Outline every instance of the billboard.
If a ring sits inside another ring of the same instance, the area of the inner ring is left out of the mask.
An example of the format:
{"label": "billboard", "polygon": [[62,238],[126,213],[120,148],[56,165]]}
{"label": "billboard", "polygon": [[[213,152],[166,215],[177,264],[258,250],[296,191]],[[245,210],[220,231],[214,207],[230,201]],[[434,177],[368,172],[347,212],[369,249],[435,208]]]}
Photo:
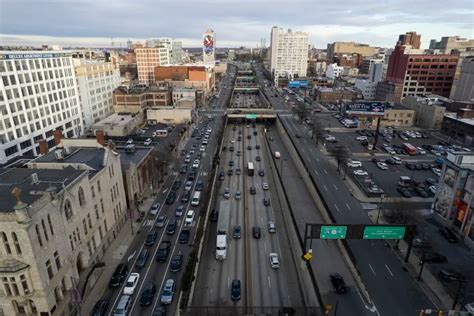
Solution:
{"label": "billboard", "polygon": [[356,102],[352,103],[346,104],[346,114],[360,115],[379,116],[383,116],[385,111],[385,103],[381,102]]}
{"label": "billboard", "polygon": [[291,88],[307,88],[308,86],[308,80],[293,80],[288,83],[288,87]]}
{"label": "billboard", "polygon": [[209,33],[205,33],[203,37],[203,48],[204,54],[209,56],[213,54],[214,50],[214,38],[213,34]]}

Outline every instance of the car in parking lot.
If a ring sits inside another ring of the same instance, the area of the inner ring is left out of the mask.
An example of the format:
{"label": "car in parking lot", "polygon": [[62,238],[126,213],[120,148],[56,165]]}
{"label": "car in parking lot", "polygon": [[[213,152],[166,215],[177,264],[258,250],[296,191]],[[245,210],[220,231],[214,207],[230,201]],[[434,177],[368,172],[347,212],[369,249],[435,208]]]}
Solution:
{"label": "car in parking lot", "polygon": [[161,215],[156,219],[155,223],[155,227],[159,227],[160,228],[165,226],[167,219],[167,215]]}
{"label": "car in parking lot", "polygon": [[334,273],[330,274],[330,280],[333,286],[333,287],[337,294],[343,294],[347,293],[349,289],[346,284],[343,277],[338,273]]}
{"label": "car in parking lot", "polygon": [[429,187],[429,191],[430,191],[432,195],[435,195],[437,191],[438,187],[437,185],[432,185]]}
{"label": "car in parking lot", "polygon": [[271,253],[269,254],[270,264],[273,269],[278,269],[280,267],[278,255],[277,253]]}
{"label": "car in parking lot", "polygon": [[398,186],[397,191],[405,197],[407,198],[411,198],[412,196],[412,195],[409,189],[401,187],[399,187]]}
{"label": "car in parking lot", "polygon": [[357,135],[356,140],[360,141],[364,141],[368,140],[367,136],[358,136]]}
{"label": "car in parking lot", "polygon": [[422,262],[429,263],[439,263],[443,264],[444,263],[448,263],[448,259],[445,256],[435,252],[425,252],[421,254],[420,264],[424,263]]}
{"label": "car in parking lot", "polygon": [[352,160],[348,162],[347,165],[349,167],[354,167],[352,168],[358,167],[362,167],[362,165],[361,161]]}
{"label": "car in parking lot", "polygon": [[456,236],[456,234],[448,227],[441,227],[439,230],[439,232],[448,242],[453,243],[457,243],[458,239]]}
{"label": "car in parking lot", "polygon": [[437,168],[431,168],[432,172],[438,176],[442,175],[441,174],[441,169]]}
{"label": "car in parking lot", "polygon": [[157,214],[159,210],[161,205],[159,204],[161,203],[158,202],[154,203],[150,209],[150,211],[149,211],[151,215],[155,215]]}
{"label": "car in parking lot", "polygon": [[388,170],[388,167],[386,163],[381,162],[377,162],[377,167],[382,170]]}
{"label": "car in parking lot", "polygon": [[364,176],[368,175],[368,172],[365,171],[361,169],[357,169],[359,170],[355,170],[354,173],[353,171],[354,175],[360,176]]}
{"label": "car in parking lot", "polygon": [[261,236],[261,228],[258,226],[253,226],[252,229],[252,234],[254,238],[259,239]]}
{"label": "car in parking lot", "polygon": [[123,292],[124,295],[133,295],[136,288],[138,284],[140,276],[139,273],[131,273],[125,284],[125,286]]}
{"label": "car in parking lot", "polygon": [[423,187],[416,187],[415,190],[420,196],[425,198],[429,197],[429,195],[425,188]]}
{"label": "car in parking lot", "polygon": [[241,298],[241,281],[236,279],[234,279],[231,284],[231,299],[234,300],[240,300]]}
{"label": "car in parking lot", "polygon": [[451,269],[441,269],[438,273],[439,278],[443,281],[449,282],[452,281],[461,281],[465,280],[465,278],[461,273]]}

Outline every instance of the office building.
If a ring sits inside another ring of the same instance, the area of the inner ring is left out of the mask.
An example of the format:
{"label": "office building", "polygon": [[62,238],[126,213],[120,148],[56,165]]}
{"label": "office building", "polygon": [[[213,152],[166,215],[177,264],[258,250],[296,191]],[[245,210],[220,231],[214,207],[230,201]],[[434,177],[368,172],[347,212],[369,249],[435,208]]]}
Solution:
{"label": "office building", "polygon": [[38,140],[46,139],[49,148],[54,148],[53,129],[61,129],[66,137],[76,137],[82,134],[83,130],[80,102],[73,62],[71,54],[63,51],[5,51],[0,53],[0,74],[2,81],[0,88],[0,111],[2,119],[0,123],[0,164],[6,162],[16,156],[25,155],[34,156],[39,154]]}
{"label": "office building", "polygon": [[212,64],[212,66],[215,62],[215,47],[216,43],[215,34],[213,30],[212,29],[208,29],[202,36],[203,46],[203,62],[206,64]]}
{"label": "office building", "polygon": [[377,87],[377,82],[374,82],[362,79],[356,79],[355,83],[355,87],[360,90],[363,96],[364,100],[375,100],[376,91]]}
{"label": "office building", "polygon": [[347,88],[339,88],[319,87],[319,86],[314,88],[314,99],[319,102],[339,102],[343,100],[353,101],[362,97],[361,93],[355,90]]}
{"label": "office building", "polygon": [[172,106],[171,90],[170,86],[166,83],[162,84],[142,85],[133,85],[129,87],[120,87],[114,90],[113,95],[113,100],[114,112],[119,113],[123,112],[126,113],[134,113],[145,114],[145,109],[150,107],[163,106]]}
{"label": "office building", "polygon": [[459,79],[455,80],[453,86],[450,98],[456,101],[467,101],[474,102],[474,56],[465,57],[461,64],[460,70],[460,74]]}
{"label": "office building", "polygon": [[399,41],[401,45],[409,45],[415,49],[420,49],[421,39],[421,35],[420,35],[415,32],[406,32],[408,33],[399,35],[398,43]]}
{"label": "office building", "polygon": [[287,32],[281,28],[274,26],[271,31],[270,56],[270,70],[275,78],[282,77],[286,77],[290,78],[297,77],[306,77],[307,73],[308,49],[309,51],[308,40],[309,36],[308,33],[298,31],[294,33],[290,28]]}
{"label": "office building", "polygon": [[376,62],[378,63],[373,63],[369,68],[369,81],[376,82],[380,82],[386,79],[387,67],[388,69],[388,64],[384,63],[382,63]]}
{"label": "office building", "polygon": [[182,54],[182,42],[176,40],[172,38],[168,38],[164,37],[164,38],[153,39],[146,41],[146,46],[153,48],[165,48],[168,50],[168,54],[165,57],[164,53],[162,61],[168,61],[160,63],[163,65],[172,64],[181,64],[183,55]]}
{"label": "office building", "polygon": [[361,64],[360,67],[360,73],[363,74],[369,74],[370,70],[373,66],[374,64],[383,63],[384,63],[384,59],[378,58],[367,58],[363,59]]}
{"label": "office building", "polygon": [[435,130],[440,130],[444,117],[446,110],[445,106],[443,106],[443,102],[439,102],[437,98],[422,97],[410,96],[406,96],[401,103],[408,108],[415,110],[415,125],[426,129]]}
{"label": "office building", "polygon": [[442,122],[441,128],[441,132],[446,135],[462,143],[467,146],[474,146],[474,110],[466,108],[460,108],[455,112],[445,113],[444,118]]}
{"label": "office building", "polygon": [[82,113],[84,130],[87,131],[95,123],[109,116],[113,111],[113,91],[121,84],[120,71],[113,63],[107,62],[99,62],[82,59],[73,59],[74,62]]}
{"label": "office building", "polygon": [[331,64],[330,63],[327,67],[326,74],[327,78],[334,80],[335,78],[339,78],[344,72],[344,67],[340,66],[339,66],[335,63]]}
{"label": "office building", "polygon": [[372,47],[366,44],[362,44],[353,42],[335,42],[327,45],[327,58],[330,63],[334,61],[335,56],[339,54],[350,54],[355,53],[359,54],[364,57],[373,56],[377,54],[378,50],[376,47]]}
{"label": "office building", "polygon": [[164,47],[142,47],[140,48],[135,48],[134,51],[136,55],[137,66],[138,72],[138,78],[141,83],[146,84],[155,83],[154,74],[154,68],[158,66],[166,65],[170,65],[170,54],[168,48]]}
{"label": "office building", "polygon": [[386,81],[381,81],[377,83],[377,85],[375,99],[377,101],[396,102],[400,102],[402,94],[403,89],[403,85],[399,83],[395,83]]}
{"label": "office building", "polygon": [[173,66],[165,66],[155,67],[155,80],[156,82],[169,84],[173,89],[178,88],[192,88],[198,90],[198,95],[197,104],[201,103],[203,97],[208,97],[215,89],[215,66],[211,65],[196,66],[190,65]]}
{"label": "office building", "polygon": [[443,54],[450,54],[454,51],[463,52],[474,48],[474,39],[468,39],[462,38],[458,36],[449,36],[445,37],[442,37],[440,41],[433,39],[430,42],[429,49],[437,52]]}

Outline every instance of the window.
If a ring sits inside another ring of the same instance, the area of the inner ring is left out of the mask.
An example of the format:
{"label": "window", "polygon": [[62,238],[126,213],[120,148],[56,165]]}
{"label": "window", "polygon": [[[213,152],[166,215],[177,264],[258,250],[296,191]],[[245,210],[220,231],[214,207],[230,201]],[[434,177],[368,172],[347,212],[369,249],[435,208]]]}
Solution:
{"label": "window", "polygon": [[41,247],[43,246],[42,238],[40,232],[38,224],[36,224],[35,228],[38,240]]}
{"label": "window", "polygon": [[101,197],[100,201],[102,214],[106,213],[105,212],[103,200]]}
{"label": "window", "polygon": [[79,203],[81,207],[85,205],[85,199],[84,190],[81,188],[83,187],[79,187],[78,193]]}
{"label": "window", "polygon": [[30,292],[28,285],[28,283],[24,274],[21,274],[20,276],[20,280],[24,293],[27,294]]}
{"label": "window", "polygon": [[87,215],[87,220],[89,228],[92,229],[92,225],[90,213],[88,214]]}
{"label": "window", "polygon": [[100,219],[99,218],[99,213],[97,204],[94,205],[96,220]]}
{"label": "window", "polygon": [[[93,185],[92,184],[91,189],[92,197],[95,198],[95,190]],[[67,129],[67,125],[66,123],[66,127]],[[70,124],[72,123],[67,123]]]}
{"label": "window", "polygon": [[49,260],[47,260],[45,264],[49,279],[51,280],[54,276],[51,264],[51,261]]}
{"label": "window", "polygon": [[64,211],[66,218],[67,219],[69,220],[72,216],[73,215],[72,210],[71,204],[69,200],[66,200],[65,203],[64,207]]}
{"label": "window", "polygon": [[73,236],[71,235],[69,235],[70,245],[73,252],[74,250],[74,243]]}
{"label": "window", "polygon": [[61,263],[58,251],[55,251],[54,254],[55,262],[58,272],[61,268]]}
{"label": "window", "polygon": [[11,248],[9,242],[8,243],[8,238],[6,234],[3,232],[0,234],[2,235],[2,239],[3,241],[6,254],[10,255],[11,254],[12,254]]}
{"label": "window", "polygon": [[48,213],[47,217],[48,223],[50,230],[51,235],[54,235],[53,225],[52,224],[50,215]]}
{"label": "window", "polygon": [[42,226],[46,241],[50,241],[49,240],[48,232],[47,232],[44,220],[43,218],[41,221]]}
{"label": "window", "polygon": [[86,236],[88,233],[88,231],[86,219],[83,219],[83,226],[85,234]]}
{"label": "window", "polygon": [[97,183],[98,192],[101,192],[100,180],[98,180]]}
{"label": "window", "polygon": [[19,255],[23,254],[22,253],[21,249],[17,236],[15,232],[11,232],[12,238],[16,252]]}

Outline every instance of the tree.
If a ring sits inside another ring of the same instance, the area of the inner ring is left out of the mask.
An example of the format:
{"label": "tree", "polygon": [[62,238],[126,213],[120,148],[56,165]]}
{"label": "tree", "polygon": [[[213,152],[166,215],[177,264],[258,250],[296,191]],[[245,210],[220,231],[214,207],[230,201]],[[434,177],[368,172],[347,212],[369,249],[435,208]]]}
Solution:
{"label": "tree", "polygon": [[396,201],[398,202],[386,203],[384,208],[383,215],[386,221],[391,224],[414,225],[421,223],[423,220],[423,216],[408,203],[404,201]]}
{"label": "tree", "polygon": [[329,151],[330,155],[334,157],[336,159],[337,163],[337,171],[340,171],[341,164],[346,164],[348,160],[350,155],[348,149],[344,146],[335,146],[329,149]]}
{"label": "tree", "polygon": [[298,114],[299,120],[301,122],[306,118],[308,117],[309,111],[309,110],[304,103],[299,102],[296,108],[295,109],[297,116]]}
{"label": "tree", "polygon": [[325,131],[323,126],[318,116],[314,115],[312,115],[311,118],[310,125],[312,132],[312,133],[311,137],[316,139],[316,144],[318,144],[325,134]]}

